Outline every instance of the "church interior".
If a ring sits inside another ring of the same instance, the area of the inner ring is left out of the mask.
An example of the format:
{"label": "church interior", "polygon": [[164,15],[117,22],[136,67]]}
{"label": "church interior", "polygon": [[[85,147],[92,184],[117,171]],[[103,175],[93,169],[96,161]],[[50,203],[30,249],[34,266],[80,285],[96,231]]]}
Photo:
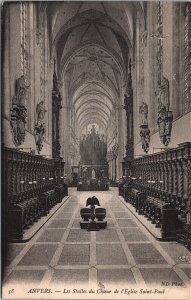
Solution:
{"label": "church interior", "polygon": [[2,146],[2,242],[3,275],[5,294],[11,291],[5,288],[14,284],[52,287],[56,284],[78,284],[82,286],[94,283],[103,295],[107,287],[123,285],[127,287],[139,284],[144,288],[156,283],[162,291],[166,282],[172,283],[187,299],[191,276],[191,69],[191,2],[105,1],[22,1],[18,2],[3,2],[2,9]]}

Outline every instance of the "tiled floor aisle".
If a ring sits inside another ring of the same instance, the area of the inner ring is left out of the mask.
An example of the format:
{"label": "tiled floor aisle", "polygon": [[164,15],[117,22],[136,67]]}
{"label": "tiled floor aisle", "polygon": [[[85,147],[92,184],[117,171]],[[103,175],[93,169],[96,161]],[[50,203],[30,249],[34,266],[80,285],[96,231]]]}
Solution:
{"label": "tiled floor aisle", "polygon": [[[189,285],[191,275],[191,271],[189,263],[191,255],[183,246],[172,242],[158,242],[153,237],[139,222],[126,207],[121,201],[117,195],[117,190],[105,192],[76,192],[75,189],[71,189],[69,199],[28,243],[22,244],[10,244],[11,252],[7,269],[6,283],[20,283],[25,284],[33,282],[41,286],[56,283],[72,284],[77,282],[82,284],[94,281],[99,286],[109,286],[114,283],[117,284],[138,284],[145,288],[152,283],[161,286],[164,281],[175,282],[183,288]],[[97,196],[100,201],[102,207],[105,207],[107,211],[107,220],[108,224],[107,229],[96,232],[89,232],[80,229],[80,208],[85,207],[86,199],[93,195]]]}

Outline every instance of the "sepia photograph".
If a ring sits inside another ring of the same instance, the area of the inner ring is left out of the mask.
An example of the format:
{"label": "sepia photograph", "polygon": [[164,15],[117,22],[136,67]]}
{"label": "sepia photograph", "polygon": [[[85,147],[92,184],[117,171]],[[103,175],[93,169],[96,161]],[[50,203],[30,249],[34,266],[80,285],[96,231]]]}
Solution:
{"label": "sepia photograph", "polygon": [[2,299],[93,299],[107,300],[130,299],[191,300],[191,2],[159,1],[2,1],[1,6],[1,200],[1,276]]}

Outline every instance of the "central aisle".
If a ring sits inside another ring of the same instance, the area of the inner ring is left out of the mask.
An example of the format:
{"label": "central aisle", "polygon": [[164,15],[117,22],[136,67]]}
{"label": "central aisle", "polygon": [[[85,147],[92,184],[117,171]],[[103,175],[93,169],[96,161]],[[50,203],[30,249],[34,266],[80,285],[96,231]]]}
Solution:
{"label": "central aisle", "polygon": [[[120,199],[117,195],[117,190],[105,192],[78,192],[73,189],[69,190],[70,197],[32,239],[28,243],[22,244],[10,244],[11,253],[9,259],[9,265],[7,269],[6,283],[18,283],[23,285],[32,284],[42,287],[47,286],[53,287],[55,283],[59,286],[65,287],[69,284],[83,286],[93,282],[98,288],[108,288],[115,283],[115,287],[119,284],[124,285],[128,288],[136,284],[144,288],[151,284],[156,284],[163,290],[164,287],[162,282],[166,281],[171,282],[176,282],[181,289],[186,287],[186,284],[189,284],[190,270],[188,262],[183,257],[190,257],[190,254],[183,246],[173,242],[163,243],[156,241],[153,237],[134,216]],[[102,207],[106,208],[107,212],[106,218],[108,225],[106,229],[95,232],[88,232],[80,228],[80,209],[85,206],[87,198],[94,195],[98,198]]]}

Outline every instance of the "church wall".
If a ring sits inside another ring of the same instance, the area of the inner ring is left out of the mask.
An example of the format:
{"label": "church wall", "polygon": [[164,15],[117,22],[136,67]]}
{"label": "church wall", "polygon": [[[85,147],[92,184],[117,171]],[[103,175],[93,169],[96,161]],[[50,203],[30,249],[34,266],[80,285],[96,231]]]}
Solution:
{"label": "church wall", "polygon": [[[53,56],[56,57],[57,49],[50,49],[48,26],[49,19],[46,9],[46,4],[39,6],[35,3],[22,3],[7,4],[5,24],[3,64],[3,88],[2,99],[3,105],[2,109],[3,125],[3,142],[7,147],[16,148],[13,140],[10,122],[10,112],[12,99],[15,94],[15,81],[24,73],[29,84],[28,93],[26,133],[25,140],[18,148],[34,148],[37,155],[34,132],[37,121],[36,116],[36,106],[42,99],[45,103],[45,140],[40,155],[51,157],[52,151],[52,89],[53,65]],[[132,72],[134,107],[134,157],[145,154],[142,148],[140,137],[140,114],[139,109],[142,102],[148,104],[148,126],[150,130],[150,143],[149,154],[153,153],[153,148],[164,148],[159,136],[157,121],[158,115],[158,104],[155,96],[156,86],[156,70],[157,66],[156,59],[156,37],[152,37],[156,32],[156,6],[158,2],[147,2],[147,19],[141,9],[134,10],[136,21],[128,16],[128,5],[124,4],[130,24],[132,44],[135,40],[135,46],[128,50],[132,63]],[[169,98],[170,108],[173,112],[173,118],[171,140],[168,147],[175,147],[180,143],[191,139],[190,113],[184,114],[183,103],[183,51],[184,47],[183,34],[183,7],[181,3],[163,2],[162,28],[164,37],[161,41],[162,45],[162,75],[169,80]],[[76,139],[80,138],[78,134],[78,124],[74,124],[75,116],[71,120],[71,109],[72,101],[66,91],[65,83],[63,80],[61,89],[62,97],[62,108],[60,112],[60,133],[61,155],[65,161],[66,173],[70,179],[71,165],[79,163],[79,151]],[[126,115],[123,109],[123,99],[125,85],[124,81],[120,89],[120,95],[106,132],[109,152],[115,144],[119,146],[117,158],[111,160],[109,164],[110,176],[116,179],[121,178],[121,162],[126,154],[125,150],[127,125]],[[115,173],[115,163],[118,165]],[[25,55],[21,48],[24,47]],[[164,149],[156,149],[160,152]],[[23,151],[31,151],[29,149]]]}
{"label": "church wall", "polygon": [[[169,83],[169,110],[173,110],[173,119],[171,136],[171,140],[168,146],[169,148],[176,147],[180,143],[191,140],[191,113],[183,113],[183,75],[183,68],[182,64],[183,60],[183,43],[182,39],[183,33],[183,7],[181,3],[163,2],[162,24],[163,36],[161,41],[162,45],[162,69],[161,67],[162,76],[168,79]],[[134,82],[136,92],[134,95],[134,129],[138,132],[135,136],[135,142],[134,153],[135,157],[147,154],[143,150],[141,140],[139,134],[139,130],[137,125],[139,121],[139,106],[141,102],[141,97],[144,102],[148,104],[148,126],[150,130],[150,142],[148,154],[153,154],[153,148],[161,148],[154,151],[155,152],[161,152],[165,146],[161,141],[159,136],[157,120],[158,118],[158,103],[155,95],[156,87],[156,75],[157,70],[156,51],[157,51],[156,42],[157,37],[153,38],[153,34],[156,34],[156,23],[157,18],[156,11],[156,6],[158,2],[155,3],[148,3],[147,16],[146,42],[142,50],[139,48],[142,46],[139,42],[142,36],[136,41],[136,53],[137,57],[136,64],[137,77],[135,73]],[[144,67],[144,82],[141,86],[141,63]],[[140,31],[140,27],[138,26],[137,31],[137,35],[142,34]],[[143,54],[144,60],[142,61],[140,56],[143,50]]]}
{"label": "church wall", "polygon": [[[171,141],[167,149],[170,148],[176,147],[181,143],[186,142],[191,140],[191,112],[190,112],[179,118],[173,122],[172,126],[172,130]],[[154,152],[162,152],[165,147],[161,142],[159,137],[159,133],[157,132],[151,136],[150,145],[148,154],[152,154],[153,152],[153,148],[160,148],[158,149],[154,149]],[[142,145],[139,141],[139,143],[135,145],[135,155],[145,155],[145,154],[142,149]]]}
{"label": "church wall", "polygon": [[[2,123],[3,131],[2,135],[3,143],[6,147],[12,148],[16,148],[13,142],[11,130],[10,125],[10,121],[4,118],[3,119]],[[26,133],[25,142],[20,146],[17,148],[24,148],[22,149],[26,152],[28,152],[32,149],[35,149],[36,147],[34,135],[31,132],[27,131]],[[41,153],[39,154],[49,157],[50,145],[48,142],[44,141],[43,147]]]}
{"label": "church wall", "polygon": [[[5,23],[4,46],[4,60],[2,60],[3,66],[2,65],[3,70],[4,98],[2,102],[4,103],[3,110],[3,117],[9,118],[10,110],[11,99],[15,92],[15,81],[20,75],[20,70],[21,64],[20,60],[21,54],[21,50],[20,43],[14,41],[20,41],[20,33],[21,29],[20,18],[20,6],[14,3],[13,5],[6,5]],[[14,57],[14,58],[10,64],[10,58]]]}
{"label": "church wall", "polygon": [[[170,110],[172,110],[174,101],[176,100],[172,97],[173,95],[173,84],[172,86],[173,80],[173,60],[172,60],[174,55],[173,51],[174,47],[173,42],[173,11],[172,6],[173,8],[173,4],[172,2],[166,3],[168,2],[164,2],[163,7],[163,34],[165,38],[164,39],[162,45],[163,43],[163,76],[169,80],[169,96]],[[174,117],[175,116],[175,112],[174,111],[173,116]],[[170,143],[169,146],[170,148]]]}
{"label": "church wall", "polygon": [[[37,120],[36,117],[36,109],[37,105],[40,101],[44,101],[46,110],[45,115],[45,138],[40,155],[44,155],[51,156],[51,114],[52,106],[51,108],[52,79],[50,75],[51,71],[49,47],[49,40],[47,28],[47,17],[45,13],[45,20],[43,31],[39,37],[38,35],[37,28],[36,3],[21,3],[16,3],[6,4],[5,32],[4,37],[3,76],[2,75],[3,87],[3,108],[2,112],[3,124],[3,142],[5,146],[13,148],[31,148],[31,149],[22,149],[27,152],[33,149],[37,155],[38,154],[35,142],[35,137],[34,133]],[[12,99],[15,94],[15,86],[16,80],[20,78],[23,74],[26,80],[27,90],[27,115],[25,127],[25,141],[18,146],[14,144],[10,119],[11,115]]]}
{"label": "church wall", "polygon": [[135,25],[135,44],[134,51],[135,61],[133,61],[132,75],[133,93],[133,102],[134,110],[133,108],[134,122],[134,143],[136,143],[139,139],[139,119],[138,108],[140,103],[141,103],[143,95],[143,90],[140,83],[141,82],[140,78],[141,74],[140,52],[140,35],[141,37],[140,28],[140,18],[141,18],[138,12],[137,13],[137,17]]}

